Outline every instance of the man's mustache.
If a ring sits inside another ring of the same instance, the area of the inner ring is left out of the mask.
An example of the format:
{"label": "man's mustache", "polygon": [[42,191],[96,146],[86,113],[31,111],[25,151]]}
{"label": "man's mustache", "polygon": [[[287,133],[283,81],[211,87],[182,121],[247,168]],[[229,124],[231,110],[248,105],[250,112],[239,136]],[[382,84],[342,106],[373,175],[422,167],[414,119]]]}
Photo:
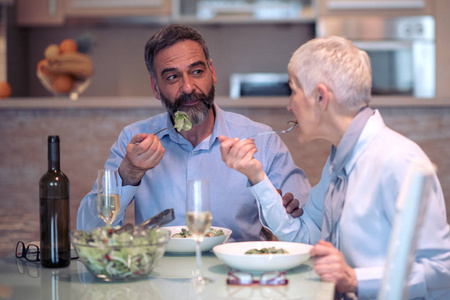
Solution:
{"label": "man's mustache", "polygon": [[189,94],[184,94],[179,97],[175,100],[175,104],[178,106],[182,106],[185,102],[187,102],[195,100],[201,100],[205,98],[206,96],[202,94],[195,93],[191,93]]}
{"label": "man's mustache", "polygon": [[206,95],[202,93],[197,93],[193,92],[189,94],[184,94],[180,96],[176,99],[174,103],[175,111],[177,110],[184,105],[184,103],[191,101],[198,100],[205,104],[209,109],[210,107],[210,106],[207,102],[207,97]]}

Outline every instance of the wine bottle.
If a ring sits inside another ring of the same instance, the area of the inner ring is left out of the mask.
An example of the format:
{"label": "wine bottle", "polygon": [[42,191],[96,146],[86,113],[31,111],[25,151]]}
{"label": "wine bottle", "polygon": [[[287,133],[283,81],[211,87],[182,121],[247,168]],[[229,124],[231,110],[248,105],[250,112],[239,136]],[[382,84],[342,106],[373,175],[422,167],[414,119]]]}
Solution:
{"label": "wine bottle", "polygon": [[70,227],[69,198],[69,181],[66,175],[60,169],[60,153],[59,136],[48,136],[48,172],[41,177],[39,186],[40,200],[40,258],[42,267],[54,268],[65,267],[70,264],[70,239],[69,235]]}

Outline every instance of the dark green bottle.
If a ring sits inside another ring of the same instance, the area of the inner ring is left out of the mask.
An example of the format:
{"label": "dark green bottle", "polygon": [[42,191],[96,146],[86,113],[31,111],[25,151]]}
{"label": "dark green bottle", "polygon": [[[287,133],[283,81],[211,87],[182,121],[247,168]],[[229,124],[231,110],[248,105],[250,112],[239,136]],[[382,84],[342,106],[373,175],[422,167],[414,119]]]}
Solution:
{"label": "dark green bottle", "polygon": [[40,194],[40,258],[42,267],[54,268],[67,267],[70,263],[70,239],[69,235],[70,227],[69,198],[69,181],[66,175],[60,169],[60,153],[59,136],[48,136],[48,172],[41,177],[39,186]]}

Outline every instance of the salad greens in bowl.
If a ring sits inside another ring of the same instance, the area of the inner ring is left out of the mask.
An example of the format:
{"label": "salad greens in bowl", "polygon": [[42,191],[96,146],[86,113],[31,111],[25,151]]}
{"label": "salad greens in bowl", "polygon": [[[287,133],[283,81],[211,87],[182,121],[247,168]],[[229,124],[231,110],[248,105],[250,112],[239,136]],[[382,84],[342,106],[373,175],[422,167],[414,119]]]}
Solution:
{"label": "salad greens in bowl", "polygon": [[[171,232],[171,238],[169,239],[166,251],[167,253],[178,254],[195,254],[196,250],[196,243],[186,226],[171,226],[167,227],[163,227]],[[205,234],[202,242],[199,249],[203,252],[211,250],[215,246],[226,242],[230,236],[233,230],[221,227],[211,226]]]}
{"label": "salad greens in bowl", "polygon": [[156,230],[150,229],[143,230],[139,234],[127,232],[116,233],[110,226],[100,228],[96,228],[90,233],[83,231],[73,231],[71,234],[71,240],[83,264],[95,277],[108,281],[114,281],[139,279],[148,277],[160,258],[164,255],[170,235],[170,231],[162,228]]}

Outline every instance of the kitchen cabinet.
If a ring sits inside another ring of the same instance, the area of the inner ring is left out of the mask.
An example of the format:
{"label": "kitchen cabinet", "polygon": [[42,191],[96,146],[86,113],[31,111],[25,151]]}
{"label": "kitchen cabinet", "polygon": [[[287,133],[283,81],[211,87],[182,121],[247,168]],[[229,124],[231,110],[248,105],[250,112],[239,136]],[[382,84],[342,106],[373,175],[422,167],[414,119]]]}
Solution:
{"label": "kitchen cabinet", "polygon": [[66,13],[67,17],[78,17],[82,18],[91,17],[119,17],[142,16],[170,18],[172,11],[172,0],[66,0]]}
{"label": "kitchen cabinet", "polygon": [[26,26],[30,25],[39,26],[53,26],[62,25],[65,20],[65,0],[16,0],[16,23],[21,26]]}
{"label": "kitchen cabinet", "polygon": [[238,0],[234,1],[212,0],[173,0],[175,9],[173,15],[176,21],[187,23],[220,23],[224,24],[237,23],[274,23],[281,22],[286,23],[315,22],[315,15],[314,2],[318,0]]}
{"label": "kitchen cabinet", "polygon": [[172,1],[168,0],[17,0],[16,5],[16,24],[20,26],[62,26],[69,18],[88,19],[96,20],[100,18],[137,17],[141,16],[153,18],[163,18],[166,22],[172,14]]}
{"label": "kitchen cabinet", "polygon": [[318,14],[320,17],[325,16],[331,16],[362,15],[393,16],[414,15],[432,15],[434,12],[434,0],[317,0]]}
{"label": "kitchen cabinet", "polygon": [[104,21],[113,21],[118,20],[122,22],[139,23],[165,23],[174,22],[187,24],[200,23],[220,23],[224,24],[235,23],[293,23],[314,22],[316,14],[315,7],[315,0],[238,0],[234,1],[212,0],[17,0],[17,22],[18,26],[63,25],[66,21],[81,20],[92,23]]}

